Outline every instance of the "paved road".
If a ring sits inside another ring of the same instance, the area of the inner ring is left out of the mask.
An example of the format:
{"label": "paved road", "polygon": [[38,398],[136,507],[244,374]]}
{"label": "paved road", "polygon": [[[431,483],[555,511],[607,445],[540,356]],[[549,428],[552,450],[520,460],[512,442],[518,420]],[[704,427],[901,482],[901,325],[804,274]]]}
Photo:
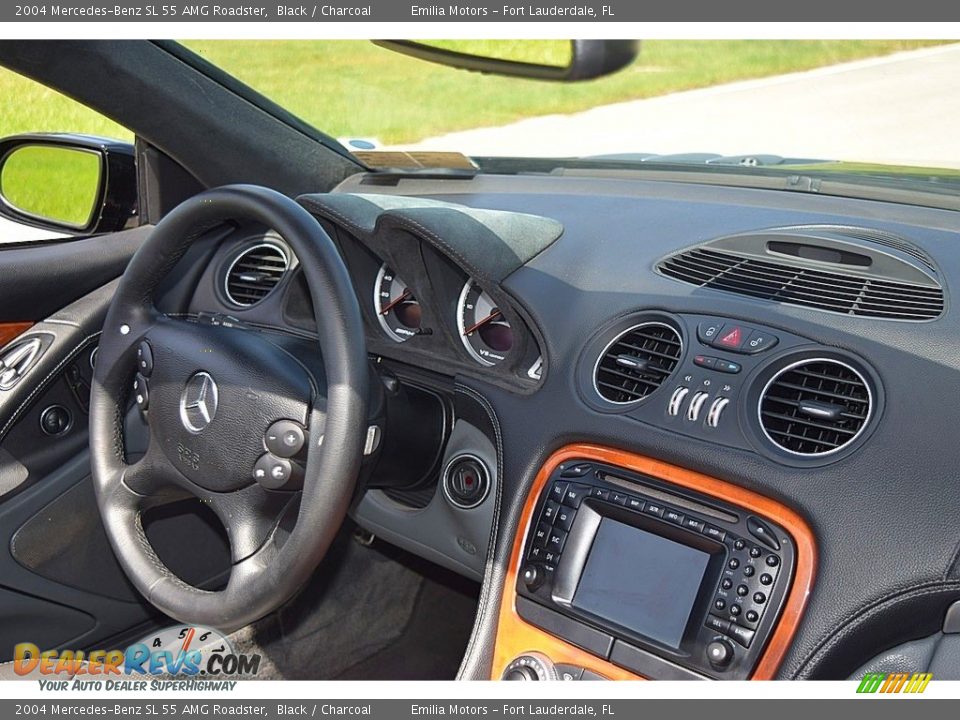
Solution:
{"label": "paved road", "polygon": [[960,168],[960,44],[907,52],[798,73],[598,107],[581,113],[530,118],[507,126],[464,131],[427,140],[407,148],[460,151],[470,155],[590,155],[621,152],[661,153],[712,152],[728,155],[770,153],[785,156],[852,160]]}
{"label": "paved road", "polygon": [[[618,152],[672,153],[683,152],[713,152],[723,154],[771,153],[786,156],[870,161],[960,168],[960,44],[897,54],[798,73],[598,107],[581,113],[530,118],[504,127],[475,129],[430,139],[407,148],[459,151],[475,155],[588,155]],[[0,219],[0,243],[24,239],[39,239],[42,232],[15,226]]]}

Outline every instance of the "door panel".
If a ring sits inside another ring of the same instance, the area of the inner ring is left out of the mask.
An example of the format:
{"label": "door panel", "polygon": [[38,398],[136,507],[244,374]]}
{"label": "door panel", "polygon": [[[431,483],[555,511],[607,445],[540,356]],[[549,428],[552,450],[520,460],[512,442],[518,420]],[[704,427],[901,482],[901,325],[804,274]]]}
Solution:
{"label": "door panel", "polygon": [[149,232],[149,226],[119,233],[76,239],[27,244],[10,245],[0,244],[0,320],[0,324],[38,322],[119,276],[138,247]]}

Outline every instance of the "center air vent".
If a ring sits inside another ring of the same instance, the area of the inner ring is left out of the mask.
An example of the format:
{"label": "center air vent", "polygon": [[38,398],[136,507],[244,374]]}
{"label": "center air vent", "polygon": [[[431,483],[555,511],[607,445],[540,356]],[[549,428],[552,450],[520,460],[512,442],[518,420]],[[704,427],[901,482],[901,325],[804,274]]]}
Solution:
{"label": "center air vent", "polygon": [[680,336],[671,326],[658,322],[648,322],[634,327],[619,335],[604,351],[597,362],[594,373],[595,388],[601,397],[613,403],[624,404],[639,401],[657,389],[670,375],[676,367],[682,351],[682,341]]}
{"label": "center air vent", "polygon": [[226,274],[224,287],[227,298],[234,304],[241,307],[249,307],[263,300],[280,282],[289,266],[288,254],[279,245],[272,243],[261,243],[242,252],[231,264]]}
{"label": "center air vent", "polygon": [[809,359],[792,364],[777,373],[769,382],[760,397],[759,412],[760,423],[766,437],[781,449],[793,454],[808,456],[821,456],[838,451],[858,437],[869,421],[872,408],[872,396],[868,383],[861,374],[845,363],[828,359]]}

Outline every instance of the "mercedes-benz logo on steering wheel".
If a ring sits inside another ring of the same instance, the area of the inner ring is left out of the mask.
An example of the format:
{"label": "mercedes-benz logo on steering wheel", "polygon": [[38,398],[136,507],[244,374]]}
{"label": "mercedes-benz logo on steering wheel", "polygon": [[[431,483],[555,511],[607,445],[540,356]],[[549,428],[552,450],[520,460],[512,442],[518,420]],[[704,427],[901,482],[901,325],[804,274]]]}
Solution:
{"label": "mercedes-benz logo on steering wheel", "polygon": [[182,423],[186,430],[193,434],[201,433],[211,423],[215,416],[218,408],[218,386],[209,373],[202,371],[193,375],[187,382],[182,393],[180,403],[180,414]]}

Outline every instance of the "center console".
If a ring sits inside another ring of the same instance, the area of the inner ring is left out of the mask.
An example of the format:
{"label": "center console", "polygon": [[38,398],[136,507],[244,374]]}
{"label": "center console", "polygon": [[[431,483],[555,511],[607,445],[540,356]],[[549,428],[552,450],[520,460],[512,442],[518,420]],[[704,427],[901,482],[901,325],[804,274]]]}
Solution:
{"label": "center console", "polygon": [[[499,675],[517,679],[553,678],[555,665],[602,677],[632,676],[653,679],[742,679],[772,676],[795,628],[813,578],[815,558],[812,536],[800,517],[775,502],[726,483],[634,455],[591,446],[573,446],[553,456],[538,476],[526,507],[504,594],[495,657],[502,665]],[[529,638],[523,647],[503,636],[519,630]]]}

